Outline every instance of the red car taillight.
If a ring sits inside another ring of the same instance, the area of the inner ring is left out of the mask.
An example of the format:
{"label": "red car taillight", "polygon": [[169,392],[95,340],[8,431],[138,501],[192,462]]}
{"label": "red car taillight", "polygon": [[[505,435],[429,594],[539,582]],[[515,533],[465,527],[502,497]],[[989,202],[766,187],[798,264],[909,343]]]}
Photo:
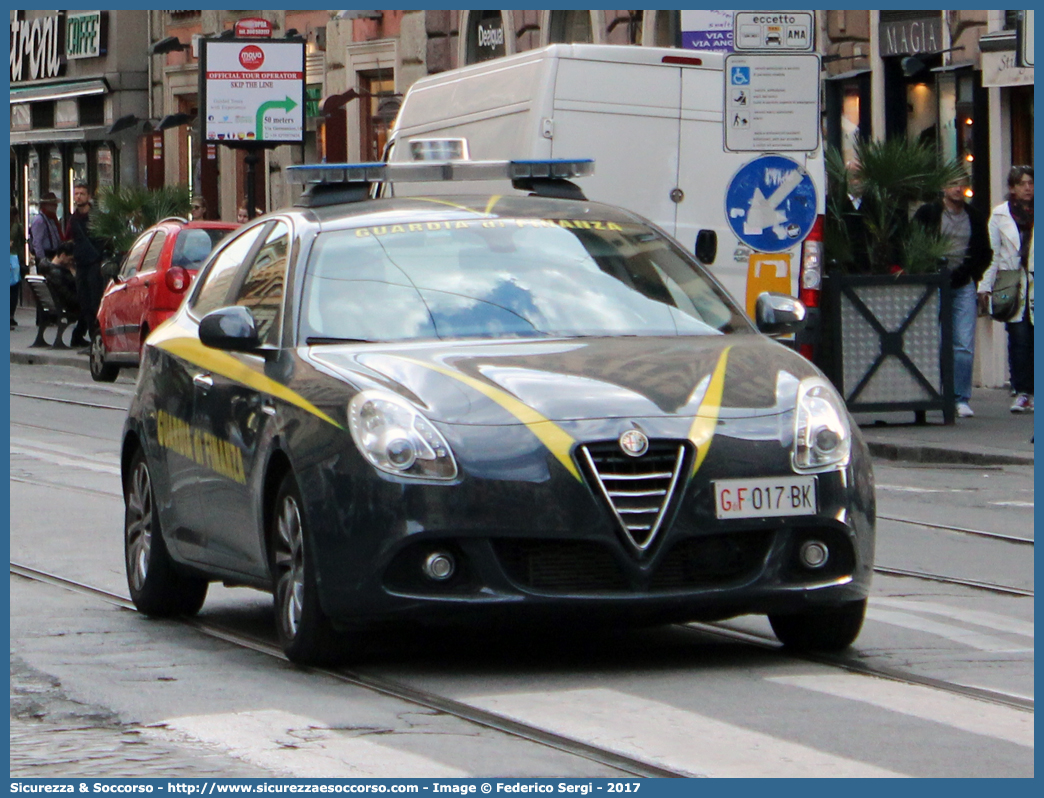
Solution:
{"label": "red car taillight", "polygon": [[810,233],[801,246],[801,270],[798,276],[798,298],[804,303],[805,307],[814,308],[819,308],[819,293],[823,286],[823,217],[818,215]]}
{"label": "red car taillight", "polygon": [[191,274],[181,267],[175,266],[168,269],[165,276],[165,282],[168,289],[175,293],[180,293],[184,291],[189,287],[191,280]]}

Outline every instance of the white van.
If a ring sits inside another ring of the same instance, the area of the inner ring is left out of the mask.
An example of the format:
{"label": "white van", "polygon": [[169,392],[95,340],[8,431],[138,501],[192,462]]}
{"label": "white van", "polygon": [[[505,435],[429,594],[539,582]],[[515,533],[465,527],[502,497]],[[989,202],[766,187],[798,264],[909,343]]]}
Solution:
{"label": "white van", "polygon": [[[388,161],[408,161],[445,157],[448,152],[472,160],[593,158],[596,172],[578,183],[588,198],[621,206],[643,215],[674,236],[703,262],[751,313],[757,294],[764,290],[784,291],[816,305],[811,289],[818,291],[822,225],[817,223],[805,243],[771,256],[756,253],[737,239],[726,218],[725,192],[734,174],[761,153],[725,152],[723,142],[724,58],[722,54],[663,48],[575,44],[559,44],[422,78],[407,91],[389,140]],[[825,170],[821,148],[809,154],[787,154],[805,168],[817,189],[817,214],[824,214]],[[445,193],[454,187],[447,184],[415,184],[396,188],[396,193]],[[799,293],[799,270],[803,264],[807,272]]]}

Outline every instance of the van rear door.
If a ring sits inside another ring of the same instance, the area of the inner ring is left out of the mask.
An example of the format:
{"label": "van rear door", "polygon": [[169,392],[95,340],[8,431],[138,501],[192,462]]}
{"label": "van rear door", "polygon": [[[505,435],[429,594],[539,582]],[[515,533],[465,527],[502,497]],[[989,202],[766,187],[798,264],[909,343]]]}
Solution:
{"label": "van rear door", "polygon": [[675,234],[677,205],[671,200],[671,192],[677,186],[680,112],[681,69],[658,64],[620,63],[576,58],[559,58],[554,96],[552,142],[552,158],[595,158],[595,174],[583,180],[582,188],[589,199],[615,204],[646,216],[671,234]]}

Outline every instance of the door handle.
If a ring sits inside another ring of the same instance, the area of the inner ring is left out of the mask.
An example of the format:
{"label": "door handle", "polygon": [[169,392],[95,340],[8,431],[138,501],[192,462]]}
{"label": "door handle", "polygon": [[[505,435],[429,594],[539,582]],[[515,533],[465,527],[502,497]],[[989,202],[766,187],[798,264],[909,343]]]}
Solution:
{"label": "door handle", "polygon": [[200,373],[193,376],[193,381],[196,386],[205,392],[213,386],[213,380],[211,374],[203,372],[205,373]]}

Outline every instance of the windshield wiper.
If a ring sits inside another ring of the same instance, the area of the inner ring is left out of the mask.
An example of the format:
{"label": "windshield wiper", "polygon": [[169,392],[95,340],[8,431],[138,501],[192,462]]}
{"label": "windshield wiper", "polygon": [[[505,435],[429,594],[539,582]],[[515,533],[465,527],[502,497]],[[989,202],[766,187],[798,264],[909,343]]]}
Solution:
{"label": "windshield wiper", "polygon": [[355,338],[325,337],[308,337],[305,344],[312,345],[330,345],[346,343],[377,343],[377,341],[367,339]]}

